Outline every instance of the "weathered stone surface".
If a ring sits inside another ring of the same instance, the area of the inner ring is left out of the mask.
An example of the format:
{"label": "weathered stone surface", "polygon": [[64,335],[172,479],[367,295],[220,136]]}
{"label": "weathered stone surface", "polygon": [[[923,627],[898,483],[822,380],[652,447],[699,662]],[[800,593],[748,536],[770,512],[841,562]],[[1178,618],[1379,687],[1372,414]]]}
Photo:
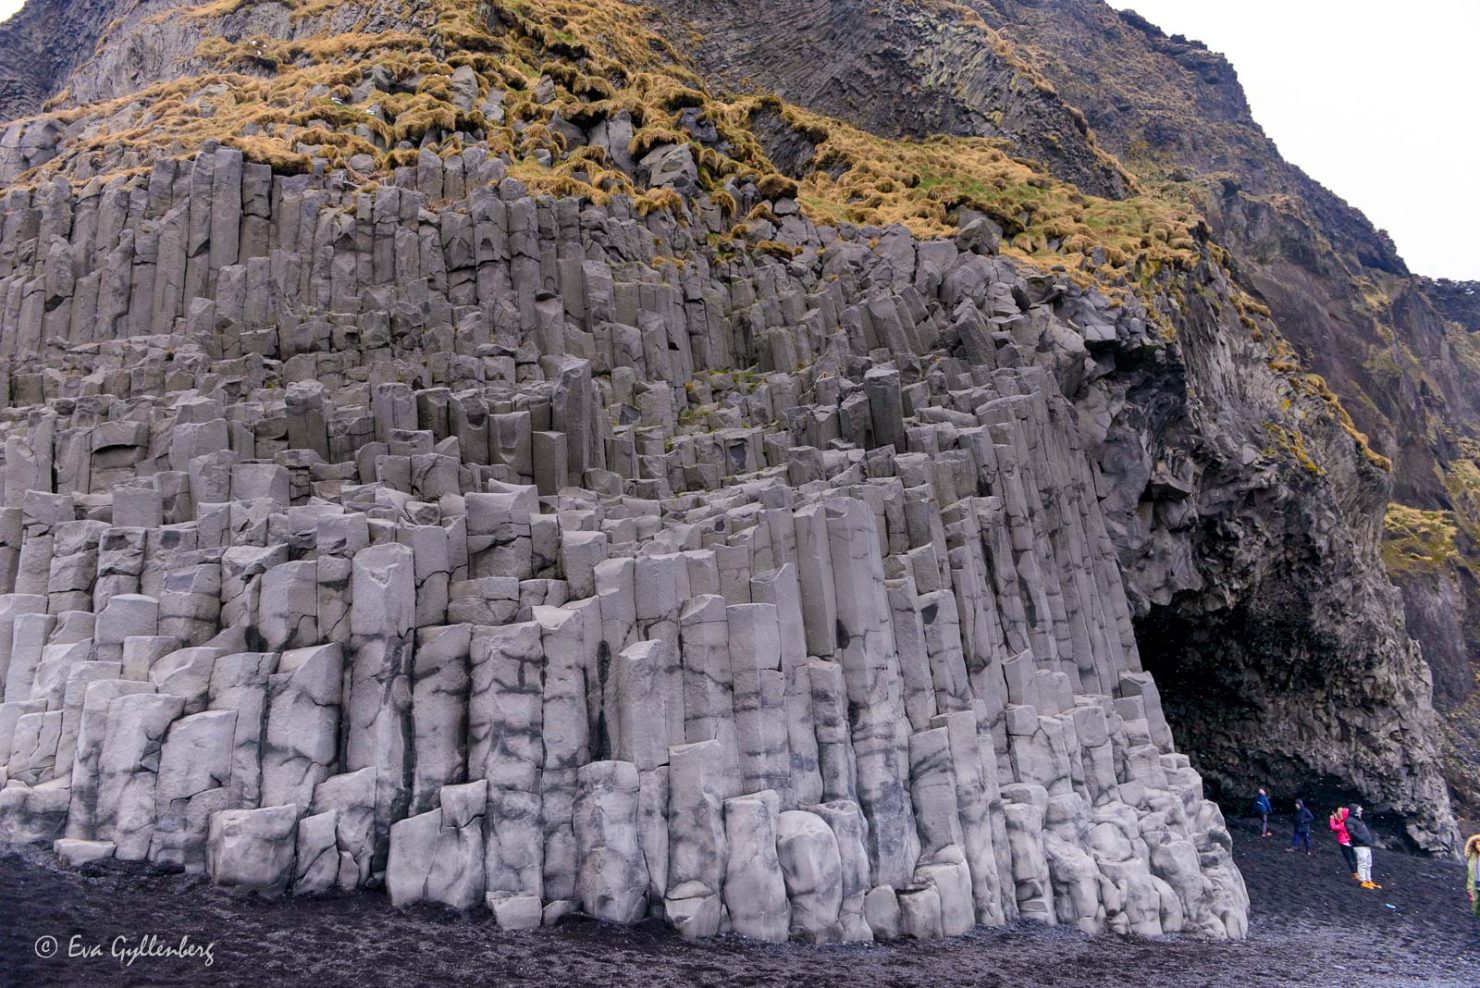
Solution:
{"label": "weathered stone surface", "polygon": [[[489,909],[500,926],[524,930],[578,911],[619,924],[659,915],[682,933],[833,942],[951,935],[1020,918],[1105,931],[1242,936],[1247,900],[1227,850],[1227,832],[1170,732],[1176,701],[1145,672],[1135,647],[1133,607],[1191,591],[1197,472],[1140,430],[1125,366],[1155,378],[1177,364],[1139,299],[1111,300],[997,256],[993,221],[962,211],[959,237],[917,241],[904,228],[818,227],[793,200],[711,166],[720,133],[697,111],[679,117],[693,141],[633,147],[630,113],[580,126],[552,74],[531,95],[551,108],[549,162],[588,144],[633,178],[665,188],[662,208],[533,194],[465,132],[462,153],[442,156],[437,133],[369,194],[352,171],[325,163],[288,177],[215,147],[185,165],[162,159],[147,180],[121,167],[98,204],[65,184],[7,193],[0,228],[0,332],[5,486],[0,516],[0,779],[6,832],[170,868],[205,869],[220,883],[308,895],[386,885],[393,900]],[[466,65],[448,83],[462,111],[506,116],[501,90]],[[1384,808],[1410,807],[1430,781],[1388,781]],[[718,258],[710,235],[732,236],[737,210],[749,230]],[[61,200],[90,216],[75,234],[58,218]],[[731,204],[698,189],[700,173],[724,180]],[[1442,830],[1441,797],[1420,831]]]}
{"label": "weathered stone surface", "polygon": [[411,812],[418,812],[434,804],[442,786],[461,782],[467,775],[469,658],[470,628],[465,625],[423,628],[417,631],[411,686],[412,758],[415,766],[411,797]]}
{"label": "weathered stone surface", "polygon": [[745,936],[775,942],[786,941],[790,927],[790,908],[776,846],[776,827],[779,814],[779,795],[768,790],[759,794],[728,799],[724,804],[725,832],[729,853],[724,882],[724,901],[733,930]]}
{"label": "weathered stone surface", "polygon": [[842,865],[836,836],[823,819],[815,814],[801,811],[786,811],[781,814],[777,826],[777,852],[791,909],[791,932],[793,936],[815,943],[841,939],[839,914],[842,904]]}
{"label": "weathered stone surface", "polygon": [[617,923],[634,923],[645,915],[649,880],[639,835],[639,779],[637,766],[629,761],[590,762],[579,771],[574,811],[576,846],[581,865],[576,890],[584,911],[598,920]]}
{"label": "weathered stone surface", "polygon": [[271,897],[279,895],[287,888],[292,876],[300,808],[292,804],[248,810],[224,810],[212,814],[209,823],[207,871],[214,882]]}
{"label": "weathered stone surface", "polygon": [[78,868],[88,864],[113,858],[115,847],[111,842],[65,839],[54,841],[53,851],[61,861],[74,868]]}
{"label": "weathered stone surface", "polygon": [[668,887],[664,902],[666,920],[684,936],[694,938],[716,935],[721,929],[724,885],[730,851],[725,824],[725,802],[736,786],[734,775],[726,775],[722,742],[714,739],[670,748],[670,826]]}
{"label": "weathered stone surface", "polygon": [[894,889],[888,886],[878,886],[868,891],[864,903],[864,915],[874,939],[885,941],[897,939],[903,934],[901,911],[897,895]]}
{"label": "weathered stone surface", "polygon": [[336,834],[338,823],[338,811],[330,810],[303,817],[299,820],[296,841],[292,885],[293,893],[300,895],[309,895],[327,892],[337,883],[340,861]]}
{"label": "weathered stone surface", "polygon": [[150,693],[138,693],[115,697],[108,705],[104,737],[98,761],[97,836],[114,843],[119,860],[138,861],[147,856],[157,820],[156,781],[161,763],[161,751],[170,725],[184,710],[184,700],[175,696]]}
{"label": "weathered stone surface", "polygon": [[423,901],[435,902],[464,911],[484,901],[484,858],[483,835],[488,787],[486,779],[464,785],[443,787],[440,794],[441,805],[431,811],[399,821],[391,826],[385,888],[396,906]]}
{"label": "weathered stone surface", "polygon": [[542,669],[543,657],[539,625],[529,622],[492,629],[472,642],[468,720],[469,730],[468,762],[470,775],[488,779],[489,793],[486,823],[485,871],[487,895],[500,925],[512,924],[509,929],[539,926],[542,907],[544,839],[540,780],[544,765]]}
{"label": "weathered stone surface", "polygon": [[241,652],[217,658],[211,673],[209,695],[211,708],[235,710],[237,715],[233,739],[233,755],[229,786],[236,806],[250,808],[260,806],[263,732],[267,714],[269,680],[276,668],[279,656],[275,653]]}
{"label": "weathered stone surface", "polygon": [[57,838],[65,826],[70,798],[69,789],[55,781],[34,787],[18,782],[10,782],[0,792],[0,841],[12,844],[47,844]]}
{"label": "weathered stone surface", "polygon": [[206,711],[178,719],[170,727],[160,751],[155,789],[156,821],[148,857],[154,864],[197,872],[204,870],[209,822],[212,812],[230,808],[230,791],[225,787],[230,777],[236,711]]}
{"label": "weathered stone surface", "polygon": [[[91,840],[96,833],[100,779],[100,760],[107,733],[109,707],[115,698],[129,694],[153,692],[153,686],[146,683],[117,680],[103,680],[89,684],[84,696],[71,775],[71,794],[66,831],[67,839]],[[0,742],[4,741],[3,721],[4,707],[0,707]]]}
{"label": "weathered stone surface", "polygon": [[262,802],[269,806],[289,803],[306,807],[312,803],[316,786],[329,776],[337,759],[340,699],[343,677],[343,659],[340,647],[332,644],[292,650],[280,654],[275,672],[267,682],[266,725],[262,751]]}
{"label": "weathered stone surface", "polygon": [[873,939],[873,921],[866,919],[866,898],[872,895],[873,885],[866,844],[867,822],[857,804],[850,801],[836,801],[808,807],[828,824],[834,835],[840,855],[840,902],[838,924],[840,938],[845,941],[867,941]]}
{"label": "weathered stone surface", "polygon": [[[334,819],[334,844],[336,855],[333,861],[325,862],[324,882],[332,882],[332,888],[351,890],[365,886],[371,880],[374,854],[374,821],[376,790],[375,769],[367,768],[355,772],[332,776],[319,784],[315,789],[311,811],[315,816],[332,815]],[[327,890],[316,883],[310,883],[304,892]],[[327,872],[331,863],[334,867],[332,875]],[[307,867],[308,862],[300,860],[300,864]]]}

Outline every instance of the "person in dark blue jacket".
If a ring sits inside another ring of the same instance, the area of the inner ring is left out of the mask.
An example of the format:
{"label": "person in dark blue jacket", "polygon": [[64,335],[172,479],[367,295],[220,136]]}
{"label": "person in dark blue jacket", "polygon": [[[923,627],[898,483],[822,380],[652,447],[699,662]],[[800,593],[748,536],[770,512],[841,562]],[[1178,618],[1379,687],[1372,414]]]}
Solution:
{"label": "person in dark blue jacket", "polygon": [[1272,811],[1272,805],[1265,789],[1261,788],[1254,802],[1255,813],[1261,817],[1261,837],[1266,838],[1272,836],[1269,826],[1269,816]]}
{"label": "person in dark blue jacket", "polygon": [[1293,816],[1294,828],[1291,847],[1287,850],[1292,852],[1302,849],[1309,855],[1313,854],[1311,839],[1311,827],[1314,817],[1313,813],[1306,807],[1302,800],[1296,799],[1295,804],[1295,811]]}

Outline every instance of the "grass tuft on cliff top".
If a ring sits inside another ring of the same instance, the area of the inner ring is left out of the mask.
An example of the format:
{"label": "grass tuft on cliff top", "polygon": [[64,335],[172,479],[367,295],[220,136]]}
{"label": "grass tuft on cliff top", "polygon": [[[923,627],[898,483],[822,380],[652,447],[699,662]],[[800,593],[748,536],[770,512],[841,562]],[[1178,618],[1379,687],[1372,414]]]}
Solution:
{"label": "grass tuft on cliff top", "polygon": [[[156,154],[185,154],[208,139],[220,140],[282,171],[301,171],[317,156],[340,168],[359,155],[364,178],[405,163],[423,148],[447,155],[475,141],[522,164],[519,171],[536,191],[588,196],[597,202],[614,193],[642,194],[625,173],[589,155],[576,166],[552,128],[557,118],[587,127],[626,112],[636,132],[629,150],[636,157],[661,144],[690,144],[706,191],[731,195],[735,178],[754,179],[765,194],[794,194],[814,220],[869,225],[902,224],[919,237],[951,234],[963,209],[986,214],[1004,228],[1004,251],[1043,266],[1062,265],[1081,281],[1124,286],[1143,281],[1164,267],[1195,264],[1194,213],[1143,195],[1118,202],[1086,196],[1029,164],[1012,159],[991,139],[889,140],[769,97],[722,101],[712,96],[687,61],[651,25],[651,10],[623,0],[491,0],[407,0],[337,7],[322,0],[288,0],[290,37],[241,36],[241,14],[266,0],[218,0],[188,10],[207,36],[194,54],[204,71],[98,105],[53,109],[47,114],[66,124],[85,118],[94,125],[34,178],[61,170],[80,156],[93,158],[92,174],[136,168]],[[762,104],[778,108],[789,124],[819,138],[815,155],[794,187],[768,159],[750,121]],[[448,79],[459,65],[477,72],[480,102],[502,92],[502,121],[453,104]],[[717,126],[721,141],[706,147],[679,126],[686,109]],[[926,0],[968,20],[980,17],[951,0]],[[1004,40],[979,23],[987,41],[1016,57]],[[362,94],[371,73],[391,87]],[[1025,61],[1024,78],[1040,78]]]}

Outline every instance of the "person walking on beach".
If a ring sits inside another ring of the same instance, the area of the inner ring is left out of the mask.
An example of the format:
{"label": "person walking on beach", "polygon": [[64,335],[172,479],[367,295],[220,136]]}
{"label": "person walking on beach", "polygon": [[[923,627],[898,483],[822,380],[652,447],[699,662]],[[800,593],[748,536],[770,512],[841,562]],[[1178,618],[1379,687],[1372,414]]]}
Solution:
{"label": "person walking on beach", "polygon": [[1295,800],[1294,829],[1291,846],[1288,850],[1292,852],[1302,849],[1309,855],[1313,854],[1310,832],[1314,817],[1313,813],[1306,807],[1302,799]]}
{"label": "person walking on beach", "polygon": [[1351,813],[1345,822],[1357,862],[1358,879],[1364,889],[1379,889],[1383,887],[1372,881],[1372,849],[1376,840],[1362,818],[1363,808],[1359,805],[1353,805]]}
{"label": "person walking on beach", "polygon": [[1466,867],[1466,888],[1469,899],[1471,912],[1475,917],[1480,918],[1480,833],[1470,837],[1465,841],[1464,848]]}
{"label": "person walking on beach", "polygon": [[1254,809],[1261,819],[1261,838],[1273,836],[1268,824],[1269,816],[1272,810],[1272,805],[1265,789],[1261,788],[1254,802]]}
{"label": "person walking on beach", "polygon": [[1336,838],[1342,854],[1352,872],[1353,880],[1359,880],[1356,855],[1351,845],[1351,838],[1347,828],[1347,822],[1349,815],[1349,809],[1343,806],[1337,808],[1329,817],[1328,823]]}

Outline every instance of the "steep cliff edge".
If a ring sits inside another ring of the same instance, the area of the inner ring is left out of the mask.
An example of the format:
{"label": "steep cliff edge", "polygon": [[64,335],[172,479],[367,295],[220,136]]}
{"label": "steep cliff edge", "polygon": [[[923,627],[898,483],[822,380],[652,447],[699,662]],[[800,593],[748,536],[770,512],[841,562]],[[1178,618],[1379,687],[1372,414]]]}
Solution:
{"label": "steep cliff edge", "polygon": [[1004,138],[1015,156],[1051,165],[1054,173],[1090,195],[1124,198],[1131,183],[1117,161],[1096,147],[1082,115],[1059,98],[1050,84],[970,9],[962,4],[888,0],[865,7],[851,0],[777,0],[766,5],[765,15],[723,0],[660,0],[666,35],[694,61],[712,86],[746,93],[757,85],[785,99],[884,136],[968,135]]}
{"label": "steep cliff edge", "polygon": [[1412,509],[1430,514],[1430,527],[1455,527],[1459,534],[1453,553],[1425,551],[1388,571],[1403,595],[1409,628],[1433,670],[1436,705],[1445,713],[1446,773],[1467,805],[1477,805],[1475,746],[1458,735],[1472,719],[1480,639],[1476,631],[1480,602],[1470,569],[1477,553],[1477,431],[1480,427],[1480,321],[1474,287],[1411,275],[1384,232],[1281,156],[1251,116],[1232,65],[1199,42],[1168,35],[1133,12],[1117,12],[1096,0],[984,0],[972,4],[995,29],[1026,46],[1035,67],[1084,113],[1099,140],[1145,182],[1194,203],[1235,257],[1240,282],[1268,306],[1305,365],[1324,376],[1376,450],[1393,458],[1394,500],[1399,504],[1387,527],[1391,559],[1413,538]]}
{"label": "steep cliff edge", "polygon": [[[290,601],[307,559],[334,557],[365,572],[367,605],[412,579],[419,627],[516,623],[541,646],[550,702],[587,712],[590,743],[545,762],[556,811],[546,836],[547,906],[574,901],[575,787],[593,807],[651,800],[656,775],[627,778],[619,725],[635,694],[605,698],[608,664],[637,642],[595,607],[585,528],[605,535],[614,561],[708,551],[694,578],[721,609],[766,603],[785,551],[760,543],[759,512],[842,518],[870,503],[872,524],[838,521],[833,552],[900,585],[853,588],[892,617],[883,653],[868,614],[807,616],[807,658],[847,653],[847,730],[811,734],[835,747],[824,798],[858,799],[875,835],[865,882],[944,888],[961,875],[931,789],[932,718],[970,709],[1003,795],[971,789],[973,855],[988,847],[1033,875],[1003,896],[984,857],[969,865],[978,920],[1012,908],[1096,929],[1147,921],[1156,876],[1202,904],[1169,925],[1239,935],[1239,888],[1218,848],[1222,830],[1168,733],[1140,662],[1171,684],[1163,703],[1204,775],[1232,790],[1268,779],[1336,798],[1358,794],[1426,849],[1452,846],[1454,824],[1436,765],[1430,686],[1375,553],[1391,475],[1319,380],[1304,375],[1208,224],[1184,201],[1137,187],[1023,57],[954,5],[834,5],[835,16],[884,20],[851,36],[875,46],[913,30],[896,65],[937,137],[861,115],[833,87],[755,80],[809,105],[739,91],[746,43],[725,5],[684,4],[698,41],[628,4],[134,4],[50,110],[9,125],[0,139],[0,181],[7,182],[0,337],[12,358],[6,474],[15,473],[15,561],[29,598],[53,592],[36,555],[56,524],[120,523],[108,486],[133,471],[144,479],[142,524],[196,540],[176,563],[109,573],[76,529],[57,568],[58,604],[101,616],[109,594],[170,595],[147,638],[178,638],[159,679],[210,660],[318,646],[350,569],[308,622]],[[314,730],[318,773],[379,771],[371,797],[313,812],[370,812],[374,837],[357,836],[330,884],[381,874],[400,824],[415,865],[436,835],[470,848],[478,775],[402,705],[414,672],[385,614],[346,631],[344,723],[375,726],[368,749],[334,728]],[[161,848],[115,819],[130,851],[232,875],[293,836],[325,854],[341,838],[264,803],[239,831],[202,833],[207,808],[173,808]],[[376,543],[434,538],[411,528],[451,531],[486,563],[407,564],[328,527],[308,538],[285,509],[371,515]],[[744,753],[761,761],[742,789],[723,762],[685,761],[695,801],[742,796],[805,738],[762,718]],[[23,820],[57,821],[43,745],[52,711],[25,709]],[[912,716],[893,691],[954,636],[970,659],[971,697],[955,689],[948,659]],[[1156,821],[1161,860],[1136,842],[1090,858],[1088,824],[1124,825],[1120,804]],[[707,929],[720,892],[669,889],[650,871],[652,902]],[[1135,873],[1135,910],[1090,895],[1088,866]],[[499,862],[525,922],[538,864]],[[677,619],[665,596],[634,638],[673,643]],[[931,645],[909,631],[944,619],[942,591],[953,597],[961,628]],[[736,805],[736,842],[757,839],[774,807]],[[964,80],[928,58],[940,35],[971,58]],[[794,74],[807,63],[791,54],[754,65]],[[631,869],[590,878],[625,883],[627,911],[637,880]],[[649,650],[633,666],[658,676],[668,658]],[[465,600],[436,606],[439,573]],[[293,656],[321,673],[339,652]],[[573,660],[590,686],[581,698],[565,677]],[[1022,843],[1047,823],[1062,844]],[[277,574],[270,603],[253,566]],[[813,37],[833,22],[795,18]],[[213,438],[236,459],[208,459]]]}

